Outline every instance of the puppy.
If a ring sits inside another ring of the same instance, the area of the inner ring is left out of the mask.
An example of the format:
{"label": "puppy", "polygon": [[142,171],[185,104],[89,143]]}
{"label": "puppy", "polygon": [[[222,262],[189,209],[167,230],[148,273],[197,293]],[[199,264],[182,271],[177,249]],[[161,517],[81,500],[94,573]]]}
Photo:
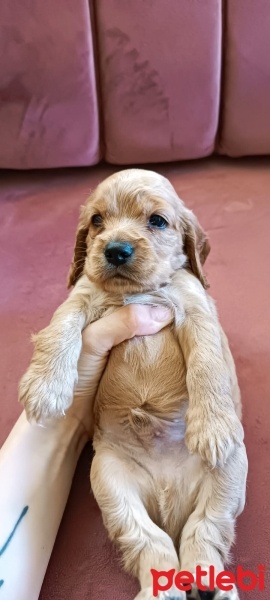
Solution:
{"label": "puppy", "polygon": [[[126,303],[164,304],[171,308],[174,322],[155,335],[131,339],[113,348],[99,387],[94,406],[95,427],[94,438],[95,454],[90,473],[92,489],[101,510],[109,535],[121,548],[125,568],[139,579],[141,589],[136,600],[153,599],[151,568],[160,571],[172,569],[194,573],[198,564],[208,573],[210,564],[214,566],[216,575],[224,569],[234,537],[235,520],[244,508],[247,464],[241,421],[241,403],[235,368],[226,337],[220,326],[213,302],[206,292],[207,286],[203,266],[210,249],[206,235],[192,212],[186,208],[167,179],[151,171],[130,169],[111,176],[98,186],[82,211],[78,229],[73,262],[69,274],[70,295],[55,313],[49,326],[36,336],[33,359],[20,384],[20,396],[30,420],[64,414],[72,401],[77,375],[77,363],[81,349],[81,331],[90,322]],[[231,591],[204,592],[208,598],[235,600],[240,597],[234,586]],[[187,595],[173,586],[169,592],[159,594],[158,599],[184,599]],[[194,583],[189,599],[203,597]]]}

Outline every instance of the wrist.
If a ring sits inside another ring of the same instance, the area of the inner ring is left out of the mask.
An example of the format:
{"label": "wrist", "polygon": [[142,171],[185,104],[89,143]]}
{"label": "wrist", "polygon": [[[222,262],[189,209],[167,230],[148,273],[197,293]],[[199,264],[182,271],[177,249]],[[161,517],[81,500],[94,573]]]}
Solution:
{"label": "wrist", "polygon": [[60,432],[59,438],[60,444],[65,450],[69,448],[76,454],[78,459],[84,447],[90,439],[90,433],[87,429],[83,421],[79,416],[72,412],[72,407],[69,412],[63,419],[63,427]]}
{"label": "wrist", "polygon": [[64,417],[57,419],[52,419],[41,425],[34,423],[28,423],[25,412],[23,411],[14,429],[18,438],[28,439],[30,444],[34,444],[39,441],[44,453],[56,455],[63,457],[68,453],[73,455],[74,459],[77,461],[83,448],[89,439],[86,428],[80,418],[76,415],[70,412]]}

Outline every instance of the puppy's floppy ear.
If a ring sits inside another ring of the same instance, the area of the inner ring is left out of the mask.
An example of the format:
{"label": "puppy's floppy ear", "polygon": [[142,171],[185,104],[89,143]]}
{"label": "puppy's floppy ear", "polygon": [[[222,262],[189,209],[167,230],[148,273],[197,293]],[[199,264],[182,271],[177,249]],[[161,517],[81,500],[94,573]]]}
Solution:
{"label": "puppy's floppy ear", "polygon": [[73,260],[70,267],[68,275],[68,280],[67,284],[69,289],[70,287],[74,286],[83,273],[84,265],[87,252],[87,248],[86,239],[89,231],[89,227],[86,223],[85,214],[85,207],[82,208],[80,219],[76,234],[76,240],[74,249]]}
{"label": "puppy's floppy ear", "polygon": [[200,281],[205,289],[209,287],[209,285],[203,272],[203,266],[210,251],[210,244],[207,236],[192,211],[185,209],[182,218],[182,223],[184,231],[184,244],[183,249],[189,261],[190,268],[194,274]]}

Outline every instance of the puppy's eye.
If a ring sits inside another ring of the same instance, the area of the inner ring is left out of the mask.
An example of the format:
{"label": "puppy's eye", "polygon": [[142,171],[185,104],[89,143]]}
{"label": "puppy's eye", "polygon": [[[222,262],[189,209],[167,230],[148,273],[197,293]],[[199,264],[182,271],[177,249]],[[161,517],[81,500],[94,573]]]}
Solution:
{"label": "puppy's eye", "polygon": [[156,214],[154,214],[150,216],[149,220],[149,224],[152,228],[153,227],[161,229],[165,229],[168,225],[168,222],[161,216]]}
{"label": "puppy's eye", "polygon": [[102,215],[96,214],[92,216],[91,221],[91,222],[94,226],[98,227],[103,224],[103,220],[101,216]]}

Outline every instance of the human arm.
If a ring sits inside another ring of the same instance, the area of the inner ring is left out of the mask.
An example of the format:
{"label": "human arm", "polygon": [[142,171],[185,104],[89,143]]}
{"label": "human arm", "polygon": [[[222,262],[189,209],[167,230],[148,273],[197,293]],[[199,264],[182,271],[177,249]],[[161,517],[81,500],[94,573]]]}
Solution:
{"label": "human arm", "polygon": [[72,405],[65,418],[48,421],[45,428],[28,422],[24,411],[20,416],[0,451],[0,600],[37,600],[58,529],[67,500],[73,476],[79,456],[92,431],[92,406],[99,381],[106,364],[111,348],[126,339],[139,335],[149,335],[155,333],[168,324],[171,319],[168,314],[149,306],[127,306],[89,325],[83,332],[83,347],[78,366],[79,377]]}

